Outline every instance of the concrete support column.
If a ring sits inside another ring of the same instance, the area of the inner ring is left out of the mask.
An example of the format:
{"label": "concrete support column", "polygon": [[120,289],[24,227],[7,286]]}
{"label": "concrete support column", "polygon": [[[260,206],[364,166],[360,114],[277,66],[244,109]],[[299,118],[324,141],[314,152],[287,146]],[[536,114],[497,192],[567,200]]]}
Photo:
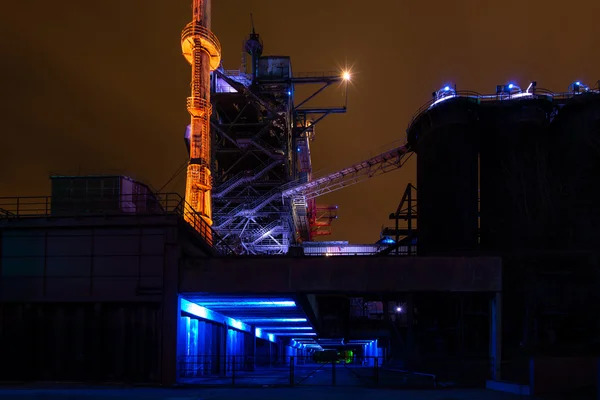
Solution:
{"label": "concrete support column", "polygon": [[497,292],[492,298],[490,302],[490,333],[489,354],[491,362],[491,374],[492,380],[498,381],[501,380],[502,342],[502,296],[500,292]]}
{"label": "concrete support column", "polygon": [[222,365],[221,369],[224,371],[225,375],[229,372],[231,360],[230,359],[230,353],[231,351],[229,347],[229,332],[228,334],[229,329],[227,326],[223,325],[221,330],[222,334],[221,336],[222,340],[222,348],[223,350],[221,360]]}
{"label": "concrete support column", "polygon": [[179,324],[178,330],[177,353],[177,361],[178,377],[183,376],[186,372],[188,368],[188,349],[189,333],[191,321],[191,317],[183,316],[179,318],[178,324]]}
{"label": "concrete support column", "polygon": [[162,386],[171,386],[177,383],[179,375],[179,364],[177,359],[178,351],[178,332],[180,325],[180,299],[178,293],[178,285],[179,263],[181,251],[177,241],[177,230],[174,228],[168,230],[163,263],[163,295],[161,315],[160,375],[159,381]]}
{"label": "concrete support column", "polygon": [[279,362],[285,364],[283,365],[288,365],[288,360],[287,347],[280,338],[277,343],[277,357]]}
{"label": "concrete support column", "polygon": [[199,319],[193,318],[190,322],[190,329],[189,342],[188,347],[189,351],[188,355],[191,367],[189,372],[191,377],[197,377],[201,368],[201,363],[198,352],[199,348]]}
{"label": "concrete support column", "polygon": [[198,376],[203,376],[207,374],[207,368],[209,368],[208,355],[208,350],[207,346],[210,342],[209,338],[210,336],[210,323],[205,321],[198,321],[198,349],[197,353],[198,363]]}
{"label": "concrete support column", "polygon": [[368,353],[368,359],[367,366],[374,366],[375,362],[375,361],[377,346],[375,340],[367,345]]}
{"label": "concrete support column", "polygon": [[245,334],[244,343],[244,348],[245,346],[244,353],[245,365],[246,369],[251,371],[255,370],[256,364],[256,330],[255,326],[251,326],[251,332]]}
{"label": "concrete support column", "polygon": [[222,327],[219,325],[213,324],[212,329],[212,342],[211,349],[212,347],[211,360],[211,373],[214,374],[220,375],[222,368],[222,359],[224,354],[224,350],[222,336]]}
{"label": "concrete support column", "polygon": [[407,326],[406,347],[406,351],[407,363],[412,364],[414,357],[414,347],[415,349],[414,340],[414,298],[412,293],[409,293],[407,297]]}
{"label": "concrete support column", "polygon": [[204,327],[204,344],[203,348],[204,350],[202,356],[204,364],[204,375],[210,375],[212,370],[213,358],[214,350],[213,337],[213,333],[215,325],[209,322],[205,322]]}

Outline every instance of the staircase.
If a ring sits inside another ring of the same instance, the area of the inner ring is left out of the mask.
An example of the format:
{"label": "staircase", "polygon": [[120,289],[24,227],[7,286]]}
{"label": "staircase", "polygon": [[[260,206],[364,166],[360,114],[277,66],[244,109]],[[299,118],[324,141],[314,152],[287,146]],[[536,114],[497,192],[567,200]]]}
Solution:
{"label": "staircase", "polygon": [[219,186],[212,196],[215,198],[221,198],[232,190],[241,185],[247,183],[251,182],[262,177],[269,171],[278,165],[281,164],[281,160],[275,160],[266,166],[261,165],[250,172],[243,171],[237,174]]}
{"label": "staircase", "polygon": [[277,219],[268,224],[264,227],[260,229],[258,229],[252,232],[251,236],[254,240],[252,242],[253,246],[259,242],[264,238],[270,234],[273,232],[271,231],[281,228],[282,222],[281,220]]}
{"label": "staircase", "polygon": [[215,230],[216,229],[222,228],[232,222],[235,218],[243,216],[251,216],[270,203],[279,197],[281,197],[281,192],[279,188],[275,188],[259,198],[251,204],[241,204],[228,213],[228,218],[217,226],[215,226]]}

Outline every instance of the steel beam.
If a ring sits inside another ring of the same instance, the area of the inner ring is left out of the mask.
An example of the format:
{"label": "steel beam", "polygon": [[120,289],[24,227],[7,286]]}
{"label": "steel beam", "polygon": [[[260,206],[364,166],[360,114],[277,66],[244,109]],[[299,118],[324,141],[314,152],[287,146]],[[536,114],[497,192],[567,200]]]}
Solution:
{"label": "steel beam", "polygon": [[502,290],[501,273],[501,259],[497,257],[381,257],[358,256],[354,257],[312,257],[308,258],[256,257],[217,258],[208,259],[192,258],[186,260],[181,268],[180,292],[185,293],[201,292],[218,293],[386,293],[409,291],[432,291],[497,292]]}

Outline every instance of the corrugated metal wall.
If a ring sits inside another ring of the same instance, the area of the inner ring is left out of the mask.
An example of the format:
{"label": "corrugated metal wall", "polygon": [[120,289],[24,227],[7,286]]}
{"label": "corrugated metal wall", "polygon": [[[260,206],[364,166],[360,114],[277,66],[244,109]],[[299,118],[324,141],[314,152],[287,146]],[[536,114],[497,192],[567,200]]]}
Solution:
{"label": "corrugated metal wall", "polygon": [[0,303],[0,381],[102,381],[155,383],[159,377],[160,341],[160,305],[155,303],[40,303],[34,304]]}
{"label": "corrugated metal wall", "polygon": [[[173,307],[176,287],[177,264],[181,249],[174,242],[177,238],[177,227],[166,218],[147,220],[135,217],[119,217],[109,220],[103,219],[67,221],[58,220],[16,221],[14,225],[3,227],[0,241],[0,381],[15,381],[83,381],[167,383],[176,376],[164,368],[176,369],[175,355],[164,364],[161,350],[165,343],[176,342],[176,319],[171,327],[163,322]],[[164,282],[172,282],[167,289]]]}
{"label": "corrugated metal wall", "polygon": [[159,295],[162,289],[165,258],[165,243],[167,232],[165,228],[113,228],[105,225],[91,228],[71,228],[5,229],[0,244],[2,248],[2,273],[0,277],[0,299],[8,301],[37,301],[41,300],[62,301],[147,301],[148,299],[138,299],[139,292],[151,292]]}

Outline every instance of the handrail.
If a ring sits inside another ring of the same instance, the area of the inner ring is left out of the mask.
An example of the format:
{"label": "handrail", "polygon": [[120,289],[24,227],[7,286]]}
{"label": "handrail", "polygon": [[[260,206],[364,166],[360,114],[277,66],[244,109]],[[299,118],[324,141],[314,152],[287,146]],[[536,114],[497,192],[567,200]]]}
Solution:
{"label": "handrail", "polygon": [[[325,168],[315,171],[310,174],[310,179],[308,182],[302,178],[299,178],[288,182],[281,186],[282,193],[284,192],[297,187],[332,175],[349,168],[348,165],[336,168]],[[390,142],[364,153],[360,158],[363,162],[388,152],[396,150],[406,144],[406,140],[396,140],[391,142]],[[352,165],[360,164],[360,162]]]}
{"label": "handrail", "polygon": [[[395,141],[387,145],[380,147],[387,149],[374,155],[370,155],[361,161],[350,166],[327,173],[313,174],[310,181],[304,182],[298,180],[292,181],[282,186],[282,191],[283,197],[287,197],[304,192],[310,188],[320,187],[331,182],[352,174],[354,179],[357,173],[363,170],[374,169],[386,162],[392,159],[398,158],[398,163],[397,167],[400,168],[403,164],[402,159],[409,151],[406,145],[400,145],[401,141]],[[339,188],[346,186],[347,185],[343,185]],[[358,181],[354,180],[355,184]],[[367,176],[372,177],[373,175]]]}
{"label": "handrail", "polygon": [[239,185],[259,179],[262,177],[272,169],[283,162],[280,160],[275,160],[267,165],[262,165],[256,168],[248,174],[245,170],[235,175],[232,179],[226,181],[218,187],[218,191],[213,193],[213,198],[221,198],[234,189]]}
{"label": "handrail", "polygon": [[[512,94],[482,94],[472,91],[460,91],[452,92],[452,95],[447,96],[448,100],[453,99],[472,99],[478,101],[503,101],[518,100],[526,98],[529,99],[533,98],[536,99],[542,97],[550,97],[553,99],[569,99],[585,93],[589,93],[600,94],[600,89],[591,89],[587,91],[578,93],[574,92],[558,92],[556,93],[550,90],[542,88],[535,88],[531,93],[531,97],[523,97],[518,95],[524,95],[524,92]],[[439,99],[431,99],[420,107],[417,110],[409,122],[407,130],[409,130],[417,119],[434,105],[439,102]]]}
{"label": "handrail", "polygon": [[254,214],[258,211],[281,195],[281,187],[275,187],[270,191],[259,197],[251,203],[242,203],[227,213],[223,213],[222,218],[218,220],[218,225],[215,223],[214,229],[219,229],[224,227],[230,223],[236,218],[242,216],[246,216]]}
{"label": "handrail", "polygon": [[329,77],[341,77],[342,73],[339,71],[335,71],[332,70],[328,71],[321,71],[301,72],[295,73],[293,74],[293,78],[308,78]]}
{"label": "handrail", "polygon": [[221,53],[221,46],[219,41],[216,35],[211,31],[197,22],[190,22],[184,29],[181,34],[181,40],[184,41],[190,36],[200,35],[207,40],[212,44],[219,54]]}
{"label": "handrail", "polygon": [[223,240],[213,228],[204,221],[184,198],[177,193],[156,193],[152,194],[124,194],[105,197],[90,195],[67,198],[62,201],[46,196],[0,197],[0,209],[3,219],[56,218],[90,216],[125,215],[176,215],[183,219],[193,215],[192,220],[188,222],[206,241],[219,255],[233,255],[234,251],[224,244]]}
{"label": "handrail", "polygon": [[8,211],[3,209],[4,208],[0,208],[0,216],[5,217],[11,217],[14,215]]}

